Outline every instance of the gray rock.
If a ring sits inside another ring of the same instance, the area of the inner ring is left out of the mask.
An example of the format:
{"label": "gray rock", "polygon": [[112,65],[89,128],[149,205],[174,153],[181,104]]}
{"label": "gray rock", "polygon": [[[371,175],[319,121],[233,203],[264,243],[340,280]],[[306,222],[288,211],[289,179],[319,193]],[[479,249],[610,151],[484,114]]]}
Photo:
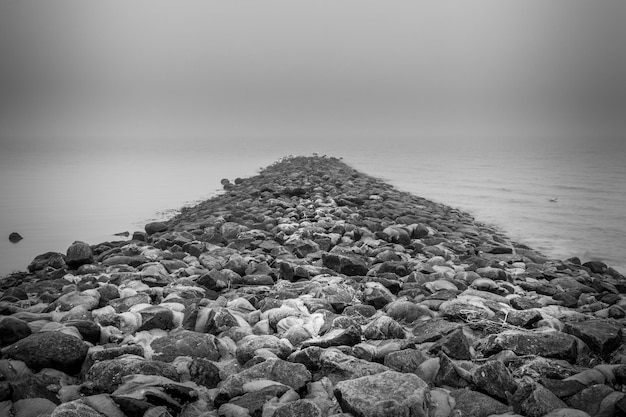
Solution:
{"label": "gray rock", "polygon": [[501,402],[489,396],[479,392],[467,389],[460,389],[450,392],[455,401],[455,406],[454,410],[459,413],[458,415],[465,417],[486,417],[492,415],[498,415],[503,414],[509,411],[509,407]]}
{"label": "gray rock", "polygon": [[600,320],[591,320],[576,322],[568,322],[565,326],[565,331],[581,339],[594,351],[605,356],[611,353],[621,345],[622,341],[623,326],[616,321],[599,319]]}
{"label": "gray rock", "polygon": [[168,227],[165,223],[161,222],[151,222],[145,225],[145,231],[148,235],[152,235],[156,233],[168,231]]}
{"label": "gray rock", "polygon": [[26,363],[28,367],[34,370],[40,370],[44,368],[51,368],[56,369],[71,375],[79,372],[88,352],[88,347],[81,339],[64,333],[51,331],[47,332],[34,333],[2,349],[3,357],[20,360]]}
{"label": "gray rock", "polygon": [[31,329],[26,322],[17,318],[8,316],[10,317],[3,317],[0,321],[0,347],[4,347],[12,344],[32,334]]}
{"label": "gray rock", "polygon": [[220,354],[216,344],[216,340],[215,336],[182,329],[177,329],[172,331],[166,336],[153,340],[150,345],[153,351],[152,359],[167,362],[172,362],[177,356],[189,356],[193,358],[204,358],[215,361],[220,359]]}
{"label": "gray rock", "polygon": [[169,364],[161,361],[146,360],[134,357],[126,357],[98,362],[91,366],[85,375],[85,380],[91,382],[99,392],[112,393],[122,384],[125,376],[138,374],[147,375],[159,375],[173,380],[178,382],[179,377],[175,367]]}
{"label": "gray rock", "polygon": [[219,391],[215,400],[217,404],[221,404],[231,399],[244,393],[243,385],[248,382],[261,379],[268,379],[288,386],[297,391],[306,385],[311,379],[311,374],[303,364],[284,361],[280,359],[268,359],[262,362],[245,369],[240,372],[227,377],[219,388]]}
{"label": "gray rock", "polygon": [[381,364],[360,359],[346,354],[335,348],[330,348],[323,351],[319,357],[319,370],[316,374],[316,381],[323,377],[328,377],[334,383],[344,380],[352,379],[368,375],[371,375],[391,370],[389,368]]}
{"label": "gray rock", "polygon": [[66,263],[69,267],[73,268],[77,268],[85,264],[89,264],[93,262],[94,258],[93,253],[91,247],[87,243],[79,241],[75,241],[72,245],[68,247],[66,254]]}
{"label": "gray rock", "polygon": [[340,382],[335,386],[335,394],[343,411],[351,413],[356,416],[375,417],[387,415],[413,417],[428,417],[429,413],[428,395],[429,391],[428,385],[416,375],[401,373],[394,371],[389,371]]}
{"label": "gray rock", "polygon": [[272,335],[249,335],[241,339],[237,344],[236,357],[240,364],[244,364],[253,358],[258,350],[266,350],[271,352],[282,359],[286,359],[292,352],[293,348],[287,340],[278,338]]}
{"label": "gray rock", "polygon": [[274,412],[273,417],[322,417],[323,415],[322,410],[313,401],[306,399],[301,399],[286,404],[280,405]]}
{"label": "gray rock", "polygon": [[406,337],[404,329],[402,326],[389,316],[381,316],[376,319],[366,326],[365,330],[363,332],[363,336],[368,339],[373,340],[402,339]]}
{"label": "gray rock", "polygon": [[485,355],[490,356],[502,350],[511,350],[518,355],[536,355],[548,358],[564,359],[572,363],[576,361],[577,355],[577,346],[576,339],[569,335],[559,332],[529,332],[508,331],[488,336],[485,341],[482,347]]}
{"label": "gray rock", "polygon": [[472,373],[472,378],[475,385],[478,389],[498,399],[507,401],[507,393],[512,394],[516,391],[517,386],[511,374],[503,363],[497,360],[492,360],[476,368]]}

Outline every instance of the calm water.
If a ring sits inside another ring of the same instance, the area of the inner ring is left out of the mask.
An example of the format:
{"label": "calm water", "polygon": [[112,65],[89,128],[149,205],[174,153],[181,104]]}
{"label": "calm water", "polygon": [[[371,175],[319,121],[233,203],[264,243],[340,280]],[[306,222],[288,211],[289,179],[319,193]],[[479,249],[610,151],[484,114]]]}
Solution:
{"label": "calm water", "polygon": [[[113,233],[140,230],[146,222],[171,216],[174,209],[205,199],[220,191],[220,179],[252,176],[261,168],[286,155],[320,153],[340,157],[361,171],[384,179],[400,189],[471,212],[479,220],[497,226],[511,237],[556,258],[578,256],[584,261],[593,259],[602,260],[626,274],[626,148],[620,144],[556,146],[501,143],[477,146],[469,143],[444,143],[416,140],[330,141],[308,140],[232,140],[199,143],[184,141],[164,148],[137,144],[118,146],[55,148],[0,152],[0,276],[15,270],[24,270],[36,255],[49,251],[63,252],[76,239],[93,244],[116,238]],[[17,231],[25,238],[15,245],[8,241],[8,234]],[[558,203],[549,202],[552,197],[558,197]]]}

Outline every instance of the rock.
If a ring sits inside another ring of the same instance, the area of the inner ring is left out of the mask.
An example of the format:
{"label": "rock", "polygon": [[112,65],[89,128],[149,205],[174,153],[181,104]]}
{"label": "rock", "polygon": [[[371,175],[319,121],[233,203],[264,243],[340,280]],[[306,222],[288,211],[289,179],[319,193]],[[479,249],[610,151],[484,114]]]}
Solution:
{"label": "rock", "polygon": [[413,333],[414,337],[411,339],[417,343],[432,342],[438,340],[445,335],[462,327],[461,324],[437,318],[437,319],[428,320],[423,322],[419,322],[413,329]]}
{"label": "rock", "polygon": [[[567,404],[573,408],[584,411],[593,416],[598,415],[601,410],[603,415],[611,415],[615,412],[614,408],[616,404],[611,404],[613,409],[609,411],[606,409],[609,405],[604,399],[615,392],[613,389],[603,384],[595,384],[584,389],[567,399]],[[625,397],[622,392],[620,397]],[[616,398],[615,402],[619,399],[620,398]]]}
{"label": "rock", "polygon": [[392,352],[385,356],[384,361],[384,365],[395,371],[406,373],[412,373],[417,374],[419,365],[420,365],[429,358],[419,350],[415,349],[405,349],[394,352]]}
{"label": "rock", "polygon": [[574,364],[577,357],[577,346],[576,339],[566,334],[558,332],[530,332],[506,331],[501,333],[488,336],[482,348],[486,357],[497,353],[502,350],[510,350],[519,355],[536,355],[548,358],[564,359]]}
{"label": "rock", "polygon": [[592,350],[601,355],[607,356],[621,345],[622,341],[622,325],[614,321],[608,320],[593,320],[565,323],[565,330],[566,332],[583,340]]}
{"label": "rock", "polygon": [[9,241],[12,243],[16,243],[23,239],[23,238],[20,234],[16,232],[12,232],[9,236]]}
{"label": "rock", "polygon": [[98,362],[91,366],[85,375],[85,381],[90,381],[98,392],[113,393],[123,382],[125,376],[138,374],[147,375],[159,375],[173,380],[177,382],[179,378],[175,367],[165,362],[147,360],[131,356]]}
{"label": "rock", "polygon": [[353,356],[347,355],[335,348],[330,348],[324,350],[319,357],[319,370],[316,374],[316,381],[322,377],[328,377],[334,383],[345,380],[352,379],[368,375],[371,375],[391,370],[389,368],[381,364],[360,359]]}
{"label": "rock", "polygon": [[97,411],[92,407],[86,404],[82,399],[76,400],[64,403],[56,407],[50,416],[51,417],[101,417],[104,415]]}
{"label": "rock", "polygon": [[60,332],[42,332],[32,334],[2,349],[3,357],[24,361],[32,370],[39,370],[45,368],[51,368],[59,370],[68,374],[75,374],[79,372],[84,361],[87,355],[88,347],[83,341],[76,337]]}
{"label": "rock", "polygon": [[472,355],[469,343],[464,334],[462,329],[457,329],[446,335],[434,343],[428,351],[432,353],[442,352],[451,358],[463,360],[472,360]]}
{"label": "rock", "polygon": [[340,328],[336,328],[329,331],[324,335],[307,340],[302,343],[302,348],[314,346],[325,348],[336,346],[353,346],[361,341],[361,331],[359,327],[352,325],[345,329]]}
{"label": "rock", "polygon": [[363,276],[367,274],[368,268],[364,260],[356,255],[331,253],[322,253],[322,261],[324,267],[329,268],[339,273],[349,276]]}
{"label": "rock", "polygon": [[215,336],[207,334],[203,334],[183,329],[177,329],[170,332],[169,335],[155,339],[149,344],[153,352],[152,359],[167,362],[172,362],[177,356],[189,356],[193,358],[204,358],[215,361],[220,359],[220,355]]}
{"label": "rock", "polygon": [[28,336],[32,333],[31,329],[25,321],[10,316],[6,317],[0,318],[0,347],[4,347],[14,343]]}
{"label": "rock", "polygon": [[79,241],[75,241],[72,245],[68,247],[66,254],[66,263],[69,267],[73,268],[77,268],[84,264],[89,264],[93,262],[94,258],[93,253],[91,247],[87,243]]}
{"label": "rock", "polygon": [[161,222],[151,222],[145,225],[145,231],[148,235],[152,235],[156,233],[164,232],[168,230],[168,227],[165,223]]}
{"label": "rock", "polygon": [[371,340],[400,339],[406,338],[405,332],[403,327],[389,316],[381,316],[370,323],[365,329],[363,333],[364,337]]}
{"label": "rock", "polygon": [[428,317],[431,313],[428,309],[413,302],[405,300],[397,300],[386,305],[386,311],[389,316],[395,320],[403,323],[410,324],[423,317]]}
{"label": "rock", "polygon": [[568,408],[566,404],[547,389],[539,384],[526,381],[520,384],[515,394],[511,397],[511,401],[514,411],[529,417],[542,417],[552,411],[562,408]]}
{"label": "rock", "polygon": [[476,368],[472,373],[472,378],[475,385],[478,389],[500,400],[507,401],[507,394],[512,395],[516,390],[517,386],[511,374],[503,363],[497,360],[492,360]]}
{"label": "rock", "polygon": [[339,382],[335,388],[335,394],[343,411],[351,413],[358,416],[369,417],[388,415],[400,416],[429,417],[429,391],[428,384],[414,374],[406,374],[393,371],[388,371],[377,374]]}
{"label": "rock", "polygon": [[451,391],[450,395],[454,398],[455,404],[454,411],[458,412],[460,416],[475,417],[485,417],[493,415],[493,416],[506,413],[509,409],[509,407],[501,402],[485,394],[467,389],[460,389]]}
{"label": "rock", "polygon": [[248,382],[262,379],[274,381],[288,386],[294,390],[298,391],[308,382],[311,380],[311,374],[303,364],[284,361],[280,359],[269,359],[245,369],[238,373],[232,375],[225,379],[219,389],[216,400],[216,404],[222,404],[235,397],[244,394],[243,386]]}
{"label": "rock", "polygon": [[605,263],[598,261],[588,261],[590,262],[586,262],[581,266],[588,268],[591,272],[601,274],[605,273],[608,269],[608,267]]}
{"label": "rock", "polygon": [[273,417],[323,417],[323,413],[319,406],[312,401],[307,399],[302,399],[279,406],[274,412]]}
{"label": "rock", "polygon": [[285,339],[280,339],[272,335],[249,335],[241,339],[237,344],[236,357],[240,364],[244,364],[253,358],[257,353],[257,351],[262,350],[271,352],[281,359],[286,359],[292,352],[293,348],[289,342]]}

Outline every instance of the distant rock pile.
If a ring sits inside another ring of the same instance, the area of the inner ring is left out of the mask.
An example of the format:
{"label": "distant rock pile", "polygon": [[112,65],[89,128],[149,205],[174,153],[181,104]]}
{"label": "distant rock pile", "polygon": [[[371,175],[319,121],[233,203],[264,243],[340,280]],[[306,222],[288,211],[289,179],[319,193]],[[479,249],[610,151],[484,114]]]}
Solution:
{"label": "distant rock pile", "polygon": [[252,178],[223,181],[225,193],[186,209],[169,221],[151,223],[129,240],[92,245],[76,241],[65,254],[50,252],[36,257],[25,271],[0,279],[0,415],[23,417],[135,416],[232,417],[349,417],[407,416],[414,417],[505,416],[618,416],[626,414],[626,347],[623,343],[626,301],[626,279],[604,263],[549,259],[456,209],[395,190],[392,186],[356,171],[333,157],[288,157],[268,167]]}

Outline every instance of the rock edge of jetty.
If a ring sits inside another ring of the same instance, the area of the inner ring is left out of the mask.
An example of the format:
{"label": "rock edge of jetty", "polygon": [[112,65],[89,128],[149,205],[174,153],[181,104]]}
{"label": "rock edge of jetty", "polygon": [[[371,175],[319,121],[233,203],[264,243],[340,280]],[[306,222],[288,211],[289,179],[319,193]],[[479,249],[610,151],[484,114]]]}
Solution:
{"label": "rock edge of jetty", "polygon": [[182,212],[168,221],[150,223],[127,240],[91,244],[75,241],[64,254],[49,252],[36,257],[25,272],[14,273],[0,280],[0,415],[24,417],[133,416],[160,417],[406,416],[433,417],[488,416],[626,416],[626,347],[623,342],[626,311],[626,279],[605,263],[550,259],[457,209],[396,190],[387,183],[354,170],[336,157],[286,157],[249,178],[222,181],[225,192]]}

